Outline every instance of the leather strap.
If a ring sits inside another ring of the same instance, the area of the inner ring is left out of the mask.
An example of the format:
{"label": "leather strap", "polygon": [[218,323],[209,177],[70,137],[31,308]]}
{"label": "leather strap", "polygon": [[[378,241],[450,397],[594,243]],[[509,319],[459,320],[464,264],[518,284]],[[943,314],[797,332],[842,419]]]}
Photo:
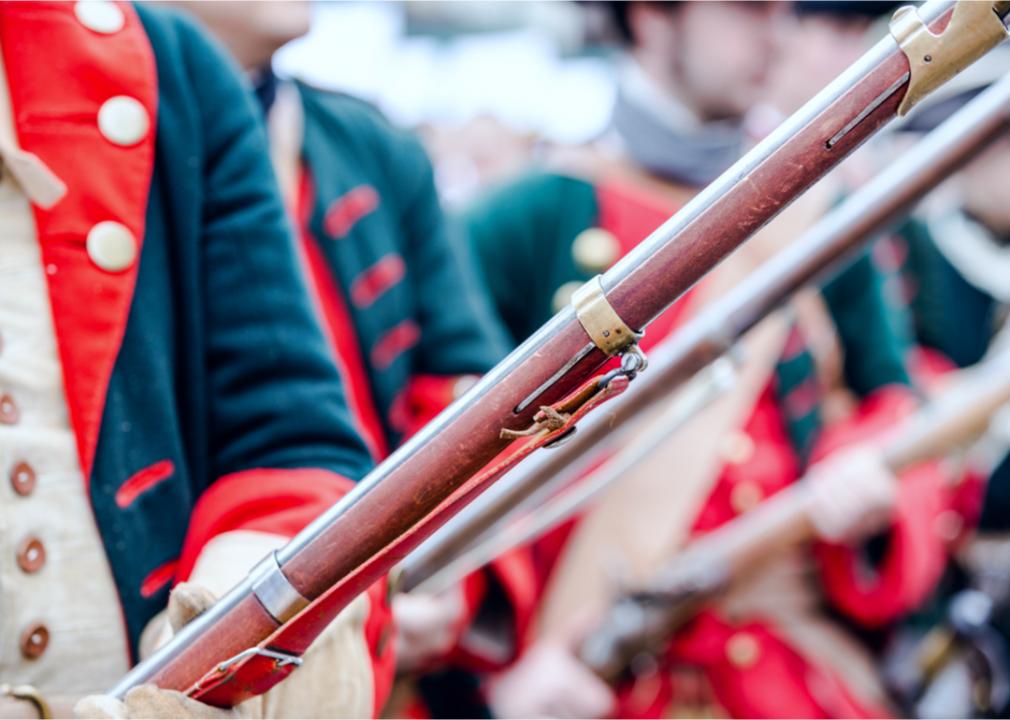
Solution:
{"label": "leather strap", "polygon": [[193,698],[218,707],[231,707],[250,697],[264,693],[290,674],[298,664],[301,656],[338,613],[368,586],[367,571],[377,565],[390,566],[401,559],[422,540],[466,505],[472,499],[534,451],[568,434],[585,415],[603,403],[624,392],[630,381],[626,376],[619,375],[604,383],[601,375],[593,378],[555,405],[541,409],[538,417],[560,418],[559,422],[546,423],[535,420],[533,432],[512,443],[480,472],[469,480],[411,531],[376,555],[367,563],[311,603],[257,647],[210,671],[186,692]]}

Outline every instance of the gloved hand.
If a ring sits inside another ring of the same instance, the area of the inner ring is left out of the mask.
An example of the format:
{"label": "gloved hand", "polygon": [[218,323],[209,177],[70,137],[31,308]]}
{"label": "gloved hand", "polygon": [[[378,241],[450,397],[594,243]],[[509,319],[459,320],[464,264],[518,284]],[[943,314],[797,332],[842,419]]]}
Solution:
{"label": "gloved hand", "polygon": [[[302,665],[287,678],[262,696],[252,698],[232,709],[220,709],[191,699],[181,693],[146,685],[132,689],[122,701],[105,695],[90,695],[77,703],[74,713],[81,718],[240,718],[373,717],[373,686],[371,661],[364,635],[364,626],[369,607],[367,597],[362,595],[344,609],[306,651]],[[142,639],[158,638],[149,647],[157,647],[214,603],[215,595],[204,584],[231,585],[242,572],[284,539],[268,542],[257,533],[237,532],[221,535],[204,550],[192,576],[197,582],[180,584],[172,591],[165,614],[152,620]]]}
{"label": "gloved hand", "polygon": [[585,666],[562,644],[551,641],[542,641],[525,653],[520,660],[489,683],[488,696],[494,716],[500,718],[603,718],[613,711],[615,699],[611,689]]}
{"label": "gloved hand", "polygon": [[897,497],[897,478],[884,464],[881,456],[877,451],[860,447],[836,452],[815,466],[809,474],[809,486],[812,496],[810,518],[819,537],[825,541],[835,543],[861,539],[886,527],[891,518]]}
{"label": "gloved hand", "polygon": [[464,620],[465,605],[461,589],[457,586],[448,591],[437,595],[420,593],[395,595],[392,602],[393,614],[397,630],[397,666],[400,671],[414,671],[442,658],[451,651],[462,630],[461,624]]}
{"label": "gloved hand", "polygon": [[[80,700],[75,707],[75,714],[80,718],[202,718],[210,719],[263,717],[260,711],[263,702],[258,698],[254,698],[231,709],[221,709],[196,701],[177,691],[161,689],[154,685],[142,685],[129,691],[123,701],[104,695],[91,695]],[[171,592],[167,610],[167,617],[172,633],[176,632],[212,605],[215,599],[210,591],[203,587],[189,583],[181,583]]]}

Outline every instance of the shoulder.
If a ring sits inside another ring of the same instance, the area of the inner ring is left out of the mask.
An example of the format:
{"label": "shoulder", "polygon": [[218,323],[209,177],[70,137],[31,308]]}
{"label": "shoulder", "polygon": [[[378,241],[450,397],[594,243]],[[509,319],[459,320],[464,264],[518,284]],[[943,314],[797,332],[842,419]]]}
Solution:
{"label": "shoulder", "polygon": [[[192,75],[192,70],[209,66],[218,68],[236,75],[237,68],[224,49],[191,17],[184,12],[173,8],[137,3],[135,7],[159,62],[159,69],[173,69],[178,72],[185,71]],[[201,76],[200,80],[208,79]]]}
{"label": "shoulder", "polygon": [[409,206],[418,195],[432,192],[433,176],[431,161],[419,138],[410,130],[396,126],[374,105],[360,98],[344,93],[321,89],[299,80],[294,80],[303,104],[305,123],[305,155],[316,173],[342,172],[360,175],[376,186],[385,197],[404,207]]}
{"label": "shoulder", "polygon": [[234,114],[245,114],[255,111],[249,88],[240,69],[228,53],[196,20],[177,9],[138,3],[135,7],[153,49],[158,70],[159,92],[163,99],[162,108],[171,111],[174,101],[181,97],[203,116],[203,120]]}

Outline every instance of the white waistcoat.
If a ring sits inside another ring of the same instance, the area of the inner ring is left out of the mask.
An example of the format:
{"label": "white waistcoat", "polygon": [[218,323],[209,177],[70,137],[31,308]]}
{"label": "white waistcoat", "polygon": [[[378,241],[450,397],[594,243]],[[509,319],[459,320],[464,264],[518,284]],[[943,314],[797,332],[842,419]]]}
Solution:
{"label": "white waistcoat", "polygon": [[[0,422],[0,682],[32,684],[45,693],[74,694],[104,690],[128,669],[126,633],[113,579],[87,495],[67,408],[45,275],[32,212],[25,194],[5,166],[0,182],[0,398],[7,397],[15,409],[16,421]],[[0,139],[6,148],[15,144],[5,73],[0,65]],[[25,462],[35,474],[34,485],[27,494],[16,493],[12,473]],[[30,658],[22,648],[45,646],[41,653]],[[33,538],[42,544],[26,549]]]}

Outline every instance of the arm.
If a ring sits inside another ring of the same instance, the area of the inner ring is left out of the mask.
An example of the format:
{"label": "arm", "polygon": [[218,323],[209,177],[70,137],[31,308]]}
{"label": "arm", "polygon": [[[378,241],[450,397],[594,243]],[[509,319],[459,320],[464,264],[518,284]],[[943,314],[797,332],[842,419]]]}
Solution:
{"label": "arm", "polygon": [[[884,532],[868,542],[858,541],[844,542],[837,538],[826,539],[815,546],[825,592],[832,604],[860,623],[873,627],[889,622],[920,604],[933,589],[943,571],[947,558],[947,539],[943,537],[941,517],[949,510],[951,501],[949,483],[938,462],[913,467],[899,476],[893,492],[890,515]],[[917,403],[909,391],[894,386],[879,391],[863,402],[856,417],[827,431],[815,451],[816,458],[825,458],[841,448],[884,435],[910,413]]]}
{"label": "arm", "polygon": [[204,197],[202,236],[207,357],[211,414],[209,446],[211,483],[197,503],[181,571],[205,542],[218,533],[242,529],[290,535],[342,495],[369,469],[368,456],[350,421],[337,372],[329,360],[322,335],[313,318],[295,258],[293,242],[269,162],[266,140],[251,100],[219,50],[194,30],[181,33],[204,130]]}

